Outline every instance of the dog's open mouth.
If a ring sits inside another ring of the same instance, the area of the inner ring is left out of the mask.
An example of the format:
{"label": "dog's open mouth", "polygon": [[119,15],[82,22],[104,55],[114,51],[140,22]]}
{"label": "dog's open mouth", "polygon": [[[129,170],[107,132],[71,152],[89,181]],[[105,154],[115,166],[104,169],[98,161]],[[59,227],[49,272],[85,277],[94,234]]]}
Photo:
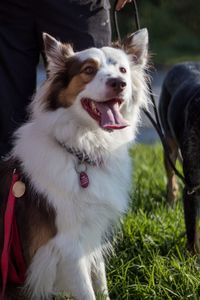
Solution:
{"label": "dog's open mouth", "polygon": [[92,118],[96,120],[103,129],[121,129],[126,127],[129,125],[127,120],[124,119],[120,111],[120,107],[123,101],[123,100],[115,98],[108,100],[109,101],[99,102],[94,101],[91,99],[87,98],[83,98],[81,101],[83,107],[89,114]]}

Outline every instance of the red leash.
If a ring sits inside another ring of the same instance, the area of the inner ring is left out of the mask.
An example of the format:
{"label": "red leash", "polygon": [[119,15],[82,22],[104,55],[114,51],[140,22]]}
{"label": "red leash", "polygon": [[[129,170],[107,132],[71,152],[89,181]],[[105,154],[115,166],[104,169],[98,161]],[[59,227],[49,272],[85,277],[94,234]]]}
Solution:
{"label": "red leash", "polygon": [[0,294],[0,300],[4,300],[7,282],[9,282],[20,285],[24,283],[25,279],[26,267],[22,251],[19,233],[18,230],[15,213],[15,206],[16,198],[13,194],[13,187],[15,183],[19,180],[19,176],[14,170],[12,180],[8,198],[7,205],[4,217],[4,243],[2,252],[1,257],[1,263],[2,285],[2,290]]}

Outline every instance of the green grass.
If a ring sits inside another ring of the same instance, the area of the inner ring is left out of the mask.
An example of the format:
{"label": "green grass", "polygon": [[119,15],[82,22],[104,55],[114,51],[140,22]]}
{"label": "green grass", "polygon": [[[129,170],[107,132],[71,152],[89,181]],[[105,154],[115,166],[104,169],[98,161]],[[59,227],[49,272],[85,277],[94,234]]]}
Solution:
{"label": "green grass", "polygon": [[158,300],[171,299],[191,299],[195,300],[200,299],[200,265],[197,257],[192,257],[186,250],[186,240],[181,195],[175,208],[171,208],[166,205],[165,196],[165,186],[166,180],[162,160],[162,150],[160,144],[154,146],[140,145],[135,146],[131,151],[134,166],[133,179],[134,187],[131,192],[130,197],[130,209],[127,215],[122,221],[121,228],[113,242],[116,254],[109,258],[107,264],[107,273],[110,296],[112,300],[133,300],[154,299]]}
{"label": "green grass", "polygon": [[200,299],[200,266],[197,257],[191,257],[186,250],[186,240],[181,197],[174,209],[167,207],[165,199],[165,186],[166,180],[162,160],[162,150],[160,145],[152,146],[137,145],[131,152],[133,158],[135,171],[133,176],[134,188],[131,195],[130,211],[123,221],[122,228],[116,237],[115,255],[110,259],[108,269],[108,280],[111,299],[132,299],[136,300],[149,299]]}

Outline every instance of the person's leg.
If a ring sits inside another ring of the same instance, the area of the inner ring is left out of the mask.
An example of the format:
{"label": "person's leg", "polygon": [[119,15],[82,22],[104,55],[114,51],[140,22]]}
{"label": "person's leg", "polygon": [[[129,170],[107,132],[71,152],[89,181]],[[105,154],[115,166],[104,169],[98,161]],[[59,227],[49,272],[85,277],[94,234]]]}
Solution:
{"label": "person's leg", "polygon": [[12,137],[13,131],[26,119],[26,107],[30,100],[35,88],[36,78],[36,67],[38,60],[38,47],[36,44],[36,35],[34,31],[34,24],[32,16],[32,10],[30,6],[30,1],[12,0],[1,0],[0,3],[0,156],[4,156],[10,151],[12,143]]}
{"label": "person's leg", "polygon": [[38,31],[41,40],[41,33],[46,32],[63,42],[71,43],[76,51],[77,51],[92,47],[100,47],[108,45],[111,43],[111,32],[108,0],[107,1],[103,1],[81,0],[83,1],[73,0],[69,1],[63,0],[58,1],[50,0],[41,0],[38,4],[37,10],[38,12],[37,17]]}
{"label": "person's leg", "polygon": [[102,7],[98,9],[94,6],[93,8],[93,12],[88,19],[88,31],[93,40],[94,46],[99,48],[105,46],[110,46],[111,44],[111,34],[110,13],[110,8],[107,4],[106,6],[106,1],[101,1],[105,3],[104,6],[100,6]]}

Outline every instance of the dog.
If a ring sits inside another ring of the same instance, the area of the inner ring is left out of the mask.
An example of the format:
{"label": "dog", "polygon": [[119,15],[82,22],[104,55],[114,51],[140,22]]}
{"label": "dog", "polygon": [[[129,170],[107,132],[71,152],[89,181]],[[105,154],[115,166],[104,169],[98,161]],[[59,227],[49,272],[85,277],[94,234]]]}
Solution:
{"label": "dog", "polygon": [[70,44],[63,44],[44,32],[44,48],[48,63],[48,78],[37,91],[29,109],[31,118],[14,133],[13,148],[9,156],[0,163],[0,224],[1,232],[0,237],[1,253],[3,248],[3,220],[12,179],[13,171],[19,175],[22,190],[16,199],[15,212],[22,250],[26,266],[26,281],[19,286],[9,282],[5,299],[35,299],[51,299],[57,295],[64,294],[80,300],[95,300],[98,294],[109,300],[105,270],[104,255],[111,250],[110,236],[115,226],[128,207],[132,171],[131,162],[128,151],[134,139],[140,116],[140,108],[147,105],[148,93],[146,72],[148,60],[148,29],[141,29],[128,37],[120,44],[99,49],[92,48],[75,53]]}
{"label": "dog", "polygon": [[[199,186],[200,182],[200,165],[199,161],[200,145],[200,63],[196,62],[186,62],[175,65],[168,73],[163,84],[159,104],[159,113],[167,145],[169,149],[169,154],[172,162],[175,165],[179,152],[180,151],[183,164],[183,172],[185,180],[184,193],[183,199],[184,205],[184,212],[187,237],[187,247],[192,253],[200,252],[200,248],[198,226],[198,207],[200,192]],[[171,205],[175,202],[178,190],[178,187],[173,169],[167,158],[166,154],[164,154],[164,160],[168,182],[167,183],[167,200]]]}

